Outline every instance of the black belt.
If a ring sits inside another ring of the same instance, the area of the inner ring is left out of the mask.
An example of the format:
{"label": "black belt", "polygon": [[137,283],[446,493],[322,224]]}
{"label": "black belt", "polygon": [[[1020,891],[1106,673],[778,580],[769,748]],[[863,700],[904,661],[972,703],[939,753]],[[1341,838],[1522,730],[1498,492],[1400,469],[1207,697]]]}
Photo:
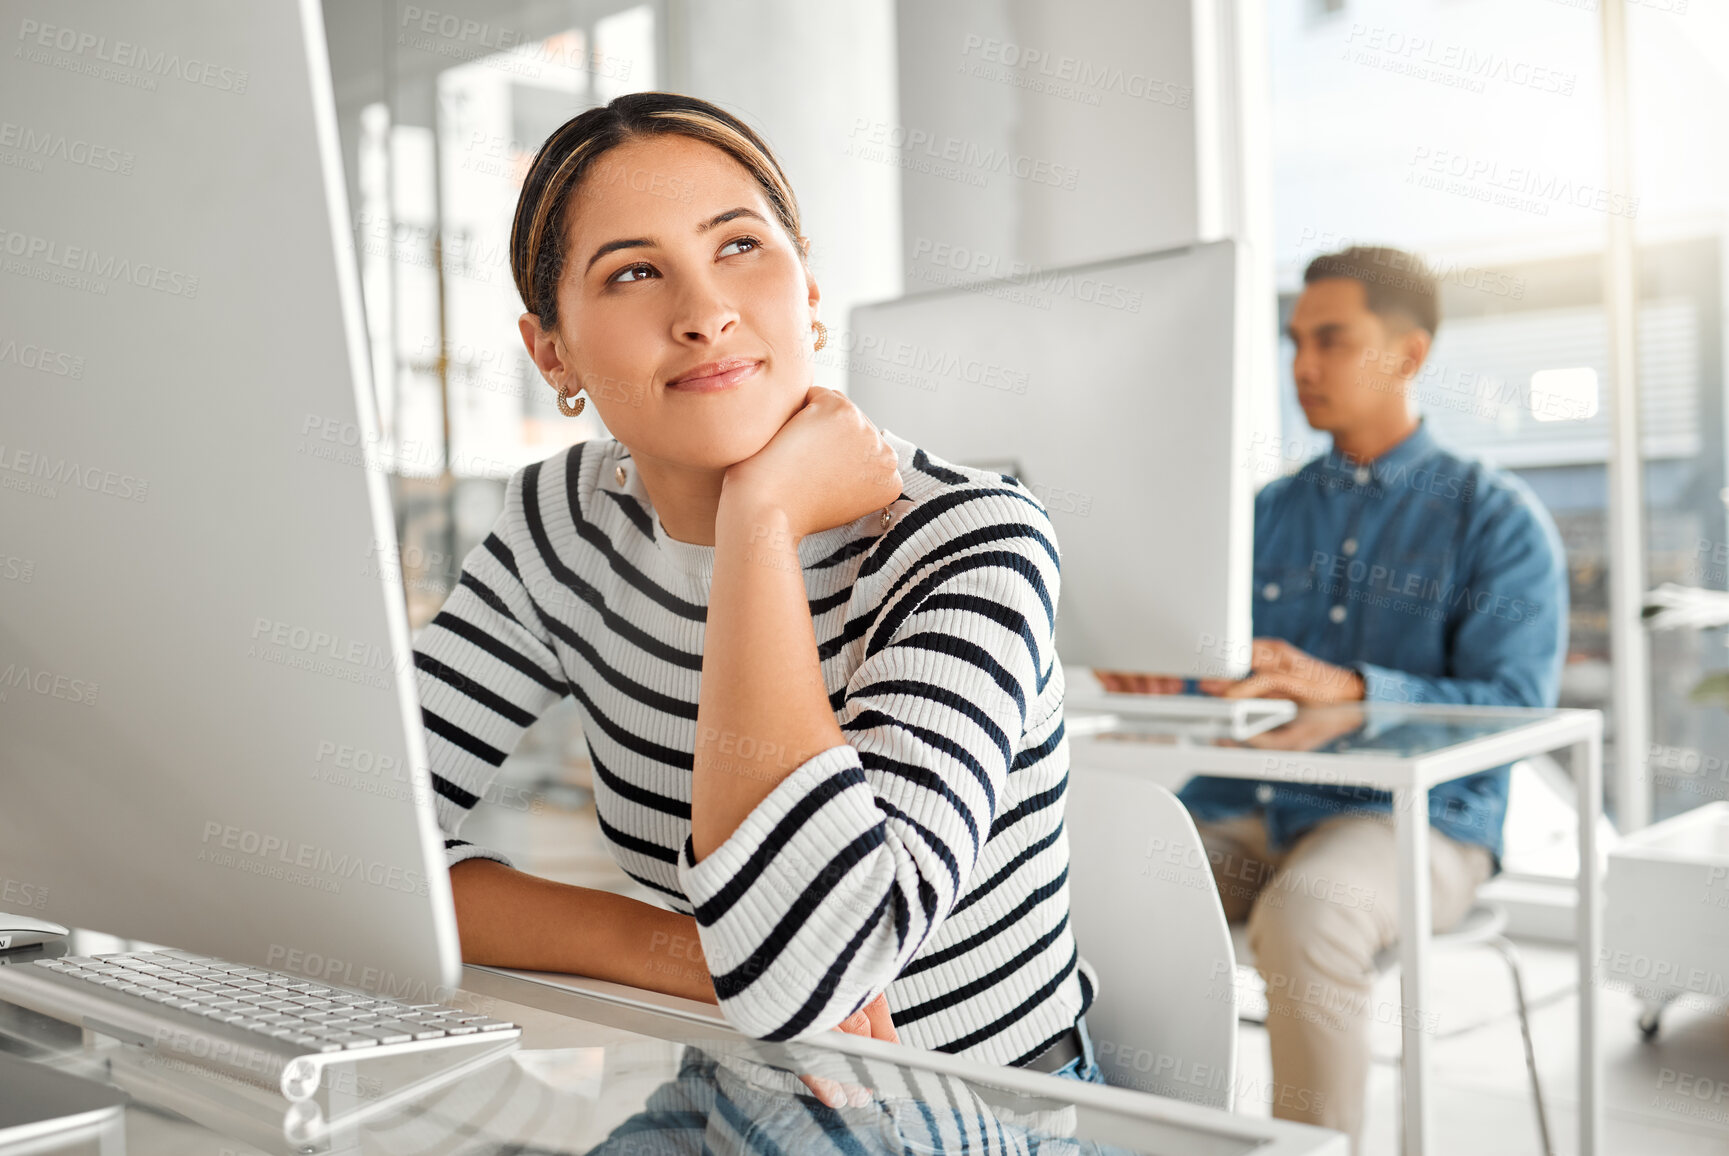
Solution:
{"label": "black belt", "polygon": [[1082,1056],[1083,1052],[1079,1032],[1072,1027],[1050,1047],[1023,1066],[1028,1069],[1046,1073],[1053,1073]]}

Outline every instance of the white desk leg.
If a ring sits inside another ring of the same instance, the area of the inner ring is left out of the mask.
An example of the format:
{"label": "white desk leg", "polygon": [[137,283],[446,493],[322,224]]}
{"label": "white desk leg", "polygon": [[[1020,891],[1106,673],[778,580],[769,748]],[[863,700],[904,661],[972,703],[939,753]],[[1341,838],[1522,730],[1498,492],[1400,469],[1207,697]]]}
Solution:
{"label": "white desk leg", "polygon": [[1429,842],[1429,791],[1425,786],[1395,793],[1395,804],[1399,870],[1402,1055],[1402,1131],[1404,1156],[1420,1156],[1433,1151],[1428,1096],[1430,1006],[1428,976],[1428,950],[1432,923]]}
{"label": "white desk leg", "polygon": [[1602,943],[1602,887],[1597,844],[1598,823],[1602,813],[1602,753],[1600,737],[1573,744],[1572,758],[1578,791],[1579,855],[1577,936],[1579,977],[1579,1151],[1582,1156],[1598,1156],[1602,1151],[1605,1117],[1603,1048],[1599,1032],[1598,966]]}

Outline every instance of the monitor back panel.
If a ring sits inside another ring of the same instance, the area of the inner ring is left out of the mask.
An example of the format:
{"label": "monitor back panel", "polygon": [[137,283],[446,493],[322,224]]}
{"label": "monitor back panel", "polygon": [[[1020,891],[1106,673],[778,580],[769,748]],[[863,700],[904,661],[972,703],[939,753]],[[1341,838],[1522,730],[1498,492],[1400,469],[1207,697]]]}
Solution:
{"label": "monitor back panel", "polygon": [[445,862],[431,805],[393,527],[379,446],[321,19],[317,0],[183,0],[149,6],[93,0],[24,0],[9,7],[8,65],[0,71],[0,105],[13,135],[0,186],[0,784],[0,904],[75,925],[378,988],[452,983],[459,970]]}
{"label": "monitor back panel", "polygon": [[1058,537],[1062,560],[1056,643],[1063,661],[1100,668],[1231,677],[1246,672],[1249,649],[1253,486],[1248,467],[1238,246],[1223,241],[923,293],[855,309],[835,355],[846,359],[850,395],[874,421],[944,460],[1016,474],[1045,504]]}

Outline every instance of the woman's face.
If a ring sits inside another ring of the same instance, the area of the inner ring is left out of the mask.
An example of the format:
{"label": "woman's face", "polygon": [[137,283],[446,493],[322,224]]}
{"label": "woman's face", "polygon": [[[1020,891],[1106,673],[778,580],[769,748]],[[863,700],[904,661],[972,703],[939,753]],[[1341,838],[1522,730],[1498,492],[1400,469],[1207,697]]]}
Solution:
{"label": "woman's face", "polygon": [[[558,333],[541,333],[531,316],[522,325],[537,364],[555,383],[563,376],[573,397],[580,386],[611,432],[635,456],[684,467],[723,469],[758,452],[802,405],[812,381],[812,326],[819,292],[758,184],[737,160],[713,146],[681,135],[645,138],[614,148],[595,161],[568,204],[564,273],[558,288]],[[696,369],[732,358],[754,363],[756,368],[735,382],[674,383]]]}

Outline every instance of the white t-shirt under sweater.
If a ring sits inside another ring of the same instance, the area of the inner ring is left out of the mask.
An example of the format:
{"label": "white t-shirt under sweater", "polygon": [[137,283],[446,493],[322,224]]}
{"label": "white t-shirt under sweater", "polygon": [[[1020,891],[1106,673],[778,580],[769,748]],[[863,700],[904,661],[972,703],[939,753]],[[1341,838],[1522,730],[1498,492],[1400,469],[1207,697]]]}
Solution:
{"label": "white t-shirt under sweater", "polygon": [[451,863],[491,852],[455,836],[527,726],[566,693],[575,697],[591,759],[600,829],[616,862],[678,912],[694,915],[724,1015],[749,1035],[783,1040],[827,1029],[883,991],[903,1041],[998,1064],[1024,1063],[1060,1037],[1091,1002],[1097,979],[1079,955],[1068,922],[1068,848],[1062,820],[1069,754],[1063,726],[1063,672],[1052,641],[1060,575],[1057,541],[1044,506],[1015,478],[944,462],[886,430],[903,485],[886,532],[878,512],[803,538],[798,547],[828,696],[847,741],[790,768],[785,755],[741,739],[720,748],[736,769],[785,775],[730,838],[699,863],[691,862],[690,800],[705,622],[715,549],[671,539],[654,513],[624,445],[609,439],[584,443],[513,474],[496,526],[465,560],[459,584],[414,645],[436,804]]}

